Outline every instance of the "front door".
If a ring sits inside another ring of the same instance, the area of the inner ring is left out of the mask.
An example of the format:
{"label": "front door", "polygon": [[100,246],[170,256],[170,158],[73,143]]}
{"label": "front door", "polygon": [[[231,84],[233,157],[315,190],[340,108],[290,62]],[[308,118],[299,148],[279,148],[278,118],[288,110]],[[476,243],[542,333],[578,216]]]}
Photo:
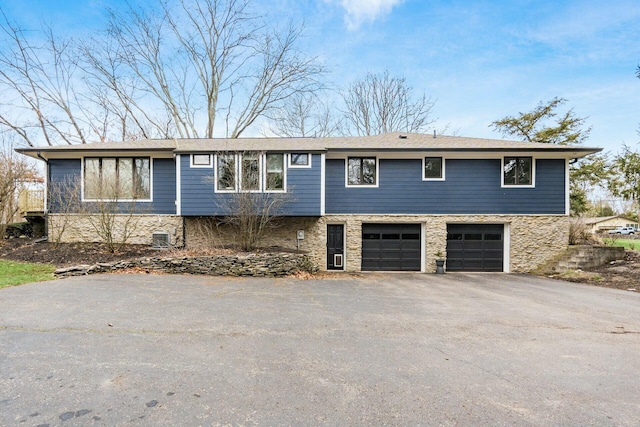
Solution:
{"label": "front door", "polygon": [[340,224],[327,224],[327,270],[344,270],[344,225]]}

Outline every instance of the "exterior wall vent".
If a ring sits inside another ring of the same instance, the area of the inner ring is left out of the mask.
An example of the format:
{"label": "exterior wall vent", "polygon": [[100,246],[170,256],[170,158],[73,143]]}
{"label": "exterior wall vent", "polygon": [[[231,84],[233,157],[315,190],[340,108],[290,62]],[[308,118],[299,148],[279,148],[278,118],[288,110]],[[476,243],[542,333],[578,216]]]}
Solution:
{"label": "exterior wall vent", "polygon": [[170,237],[169,233],[160,232],[158,233],[153,233],[152,238],[152,247],[155,249],[168,249],[170,246]]}

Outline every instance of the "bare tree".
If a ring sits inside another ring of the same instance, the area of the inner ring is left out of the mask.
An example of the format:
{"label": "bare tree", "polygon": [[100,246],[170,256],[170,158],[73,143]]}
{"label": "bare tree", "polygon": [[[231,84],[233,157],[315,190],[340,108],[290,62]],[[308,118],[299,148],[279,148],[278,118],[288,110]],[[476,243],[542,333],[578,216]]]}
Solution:
{"label": "bare tree", "polygon": [[[190,137],[213,137],[216,131],[233,138],[241,136],[250,126],[297,94],[311,93],[323,85],[319,80],[326,70],[318,61],[303,54],[297,47],[303,29],[292,24],[278,29],[264,18],[253,14],[251,0],[180,0],[176,2],[157,0],[142,7],[129,2],[125,8],[107,10],[107,30],[89,39],[63,39],[55,36],[51,28],[45,27],[41,32],[28,33],[13,22],[0,10],[0,103],[0,128],[14,132],[29,146],[85,143],[91,140]],[[223,123],[216,122],[219,117],[225,118]]]}
{"label": "bare tree", "polygon": [[327,104],[320,100],[320,94],[296,94],[286,103],[269,114],[268,133],[276,135],[280,137],[324,137],[340,135],[343,133],[341,120],[336,117],[333,110]]}
{"label": "bare tree", "polygon": [[252,250],[257,246],[266,233],[278,226],[278,220],[282,217],[285,204],[293,200],[291,188],[285,189],[284,184],[284,154],[271,154],[265,155],[259,152],[242,152],[240,153],[221,153],[217,156],[219,160],[217,178],[214,184],[218,190],[223,189],[226,193],[217,193],[216,201],[224,216],[218,217],[216,227],[223,232],[226,227],[238,246],[244,250]]}
{"label": "bare tree", "polygon": [[0,92],[4,98],[0,114],[0,126],[10,129],[28,145],[33,146],[45,143],[49,145],[87,143],[87,131],[85,110],[78,95],[83,90],[78,87],[78,69],[71,39],[57,39],[49,26],[43,29],[44,42],[37,44],[26,37],[25,31],[12,23],[0,9],[0,33],[3,37],[3,46],[0,50]]}
{"label": "bare tree", "polygon": [[345,106],[344,116],[351,134],[362,135],[371,135],[398,131],[412,133],[425,132],[436,121],[432,116],[435,101],[433,101],[424,94],[414,98],[413,90],[407,83],[405,77],[390,77],[388,70],[381,74],[368,73],[362,80],[354,81],[342,95]]}
{"label": "bare tree", "polygon": [[315,59],[305,57],[296,48],[302,30],[292,25],[280,31],[268,29],[262,18],[252,15],[249,0],[180,0],[177,6],[173,8],[163,1],[160,8],[146,8],[130,6],[127,10],[109,10],[108,43],[99,48],[106,56],[89,55],[97,79],[107,83],[118,99],[126,99],[126,111],[136,117],[146,114],[139,100],[123,91],[123,86],[118,82],[123,72],[141,98],[159,105],[171,120],[171,126],[167,127],[166,122],[147,115],[144,122],[151,123],[157,132],[173,132],[181,137],[213,137],[219,112],[224,112],[226,133],[230,138],[237,138],[258,119],[297,93],[312,92],[321,86],[318,80],[325,70]]}
{"label": "bare tree", "polygon": [[7,224],[11,222],[18,211],[19,207],[17,200],[18,194],[26,180],[33,177],[35,172],[33,166],[22,156],[18,157],[10,146],[0,147],[0,239],[4,238]]}

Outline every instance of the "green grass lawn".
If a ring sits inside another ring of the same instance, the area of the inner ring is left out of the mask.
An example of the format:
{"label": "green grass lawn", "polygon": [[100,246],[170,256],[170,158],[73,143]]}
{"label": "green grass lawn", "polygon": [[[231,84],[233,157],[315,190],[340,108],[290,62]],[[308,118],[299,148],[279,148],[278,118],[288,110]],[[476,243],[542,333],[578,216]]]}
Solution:
{"label": "green grass lawn", "polygon": [[28,283],[53,279],[54,266],[46,264],[41,264],[17,262],[0,259],[0,288]]}
{"label": "green grass lawn", "polygon": [[630,250],[640,250],[640,240],[619,238],[617,237],[608,237],[604,239],[605,244],[609,246],[620,246]]}

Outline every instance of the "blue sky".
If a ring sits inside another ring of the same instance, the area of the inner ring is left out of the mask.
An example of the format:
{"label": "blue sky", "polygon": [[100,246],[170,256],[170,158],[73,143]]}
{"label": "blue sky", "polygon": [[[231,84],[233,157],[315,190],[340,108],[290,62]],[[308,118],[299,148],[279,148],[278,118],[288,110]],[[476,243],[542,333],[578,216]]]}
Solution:
{"label": "blue sky", "polygon": [[[602,147],[611,152],[618,152],[624,143],[636,147],[640,138],[637,133],[640,125],[640,79],[635,77],[635,69],[640,62],[640,3],[636,0],[476,1],[465,0],[254,0],[273,22],[284,22],[289,19],[306,24],[305,36],[301,48],[308,53],[320,57],[331,70],[328,80],[339,88],[369,72],[390,71],[391,75],[404,76],[417,92],[423,92],[437,100],[435,111],[439,128],[447,123],[461,135],[479,137],[502,137],[488,126],[491,122],[504,116],[531,110],[541,101],[547,101],[556,96],[565,98],[578,116],[585,117],[592,130],[588,145]],[[50,23],[58,30],[74,32],[91,32],[99,28],[104,4],[116,7],[120,0],[0,0],[0,6],[11,17],[27,27],[37,28],[43,20]]]}

